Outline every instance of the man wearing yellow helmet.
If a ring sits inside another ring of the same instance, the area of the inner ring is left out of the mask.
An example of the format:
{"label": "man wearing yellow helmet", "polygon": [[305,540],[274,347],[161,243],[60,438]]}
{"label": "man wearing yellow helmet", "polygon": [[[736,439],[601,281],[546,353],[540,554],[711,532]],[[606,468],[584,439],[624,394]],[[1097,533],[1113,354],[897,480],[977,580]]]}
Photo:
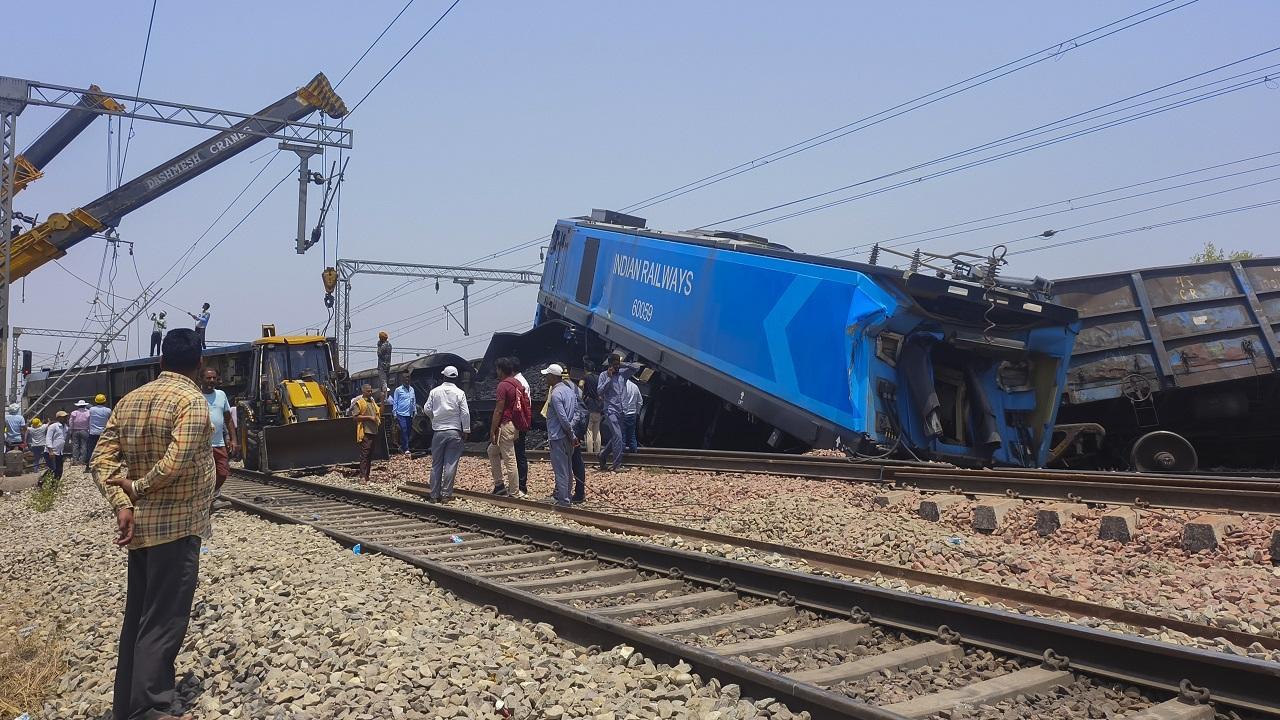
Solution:
{"label": "man wearing yellow helmet", "polygon": [[48,429],[39,417],[33,417],[28,428],[28,446],[32,454],[33,472],[40,473],[44,465],[46,441]]}
{"label": "man wearing yellow helmet", "polygon": [[89,421],[85,459],[86,463],[85,470],[89,470],[89,464],[99,439],[104,431],[111,414],[110,408],[106,407],[107,397],[100,393],[95,396],[93,404],[89,409]]}

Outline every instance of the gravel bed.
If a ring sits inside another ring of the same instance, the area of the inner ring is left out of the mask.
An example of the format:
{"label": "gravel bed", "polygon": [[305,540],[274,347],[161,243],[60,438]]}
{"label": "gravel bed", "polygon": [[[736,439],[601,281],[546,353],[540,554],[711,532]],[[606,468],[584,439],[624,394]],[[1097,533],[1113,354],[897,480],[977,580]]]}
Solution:
{"label": "gravel bed", "polygon": [[[1075,519],[1051,538],[974,533],[948,522],[930,523],[910,515],[908,510],[873,507],[871,500],[877,490],[869,485],[756,475],[665,471],[629,473],[621,476],[594,472],[589,465],[587,509],[634,516],[908,566],[1052,594],[1060,594],[1147,613],[1204,623],[1203,611],[1185,612],[1172,607],[1175,599],[1211,611],[1212,598],[1231,596],[1280,607],[1280,570],[1256,560],[1256,546],[1237,558],[1236,542],[1254,543],[1278,521],[1246,515],[1249,531],[1228,538],[1227,550],[1189,555],[1178,546],[1179,532],[1163,525],[1164,541],[1158,554],[1150,543],[1125,545],[1090,540],[1099,510]],[[860,577],[813,569],[808,563],[753,549],[660,535],[632,539],[892,589],[1046,618],[1208,650],[1280,663],[1280,652],[1256,644],[1243,648],[1223,638],[1204,639],[1167,629],[1149,629],[1097,618],[1080,618],[991,601],[946,588],[882,576]],[[421,499],[398,489],[400,483],[423,480],[429,472],[429,458],[407,460],[397,457],[367,485],[333,474],[311,479],[413,499]],[[1085,596],[1061,589],[1026,586],[1018,577],[1036,568],[1062,579],[1061,567],[1083,562],[1088,570],[1072,573],[1070,579],[1085,577],[1091,585],[1110,578],[1114,589]],[[455,502],[460,508],[603,534],[611,534],[548,514],[499,507],[486,502],[460,498]],[[483,491],[492,488],[486,459],[463,457],[457,479],[457,487]],[[531,497],[550,488],[552,481],[549,464],[531,461],[529,484]],[[664,511],[626,511],[613,498],[630,498],[637,483],[647,490],[631,502],[665,507]],[[745,512],[760,515],[753,522],[766,528],[753,531],[720,526]],[[911,543],[901,527],[910,527],[910,535],[928,538],[923,553],[893,547]],[[987,561],[1011,570],[1005,575],[993,578],[976,566]],[[1155,600],[1140,601],[1124,597],[1137,592],[1154,595]],[[1038,546],[1038,552],[1029,555],[1017,546],[1024,541]],[[679,495],[699,497],[700,503],[680,505]],[[1000,552],[981,554],[977,548],[991,543]],[[1247,581],[1244,589],[1233,586],[1235,573]],[[1154,561],[1145,564],[1141,552],[1152,549]],[[728,517],[713,517],[718,506],[723,506]],[[815,515],[848,519],[815,521]],[[949,570],[935,567],[939,558],[948,565]],[[1230,618],[1209,623],[1228,626]],[[782,503],[787,510],[766,509]],[[1153,526],[1143,526],[1142,533],[1153,532]],[[783,517],[780,526],[768,517]]]}
{"label": "gravel bed", "polygon": [[[180,706],[204,720],[231,718],[282,720],[380,718],[495,717],[495,701],[502,697],[516,718],[621,718],[623,709],[642,717],[697,717],[716,710],[726,716],[787,719],[794,715],[771,699],[757,704],[739,697],[738,688],[700,680],[687,665],[656,665],[624,645],[595,655],[560,639],[551,626],[519,621],[464,602],[433,584],[421,571],[386,557],[352,553],[309,527],[276,525],[235,511],[220,511],[201,559],[201,576],[187,640],[177,660]],[[108,716],[125,582],[125,554],[110,543],[115,526],[104,501],[81,472],[68,467],[65,492],[49,513],[32,512],[25,492],[0,499],[0,545],[11,550],[0,555],[0,630],[59,628],[69,665],[41,707],[25,708],[33,717],[100,720]]]}
{"label": "gravel bed", "polygon": [[1022,667],[1017,660],[996,656],[986,650],[974,649],[961,658],[933,667],[924,667],[901,671],[883,671],[858,682],[843,682],[829,689],[872,704],[885,705],[908,700],[918,696],[960,687],[1018,670]]}
{"label": "gravel bed", "polygon": [[981,707],[961,706],[949,713],[936,716],[957,720],[1012,720],[1024,718],[1035,718],[1045,720],[1080,720],[1090,718],[1117,718],[1139,712],[1155,704],[1136,688],[1108,683],[1096,683],[1088,678],[1080,678],[1076,683],[1047,693],[1024,696]]}

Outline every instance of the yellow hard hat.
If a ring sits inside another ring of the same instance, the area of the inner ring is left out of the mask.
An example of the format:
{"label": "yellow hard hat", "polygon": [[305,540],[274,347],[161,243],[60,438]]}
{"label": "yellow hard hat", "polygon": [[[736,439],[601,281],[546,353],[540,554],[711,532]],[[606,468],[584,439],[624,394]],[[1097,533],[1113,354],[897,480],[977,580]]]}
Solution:
{"label": "yellow hard hat", "polygon": [[106,396],[100,393],[95,396],[94,401],[97,404],[104,404],[107,400]]}
{"label": "yellow hard hat", "polygon": [[31,424],[32,427],[41,427],[42,423],[41,419],[37,417],[32,419]]}

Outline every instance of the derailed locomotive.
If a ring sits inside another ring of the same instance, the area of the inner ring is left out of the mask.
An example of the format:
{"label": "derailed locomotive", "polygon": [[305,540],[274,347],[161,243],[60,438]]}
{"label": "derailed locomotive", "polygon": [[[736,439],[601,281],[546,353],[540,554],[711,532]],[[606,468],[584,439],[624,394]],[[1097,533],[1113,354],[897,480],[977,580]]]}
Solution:
{"label": "derailed locomotive", "polygon": [[1280,341],[1280,257],[1153,268],[1064,279],[1054,283],[1054,300],[1078,309],[1082,320],[1059,413],[1061,446],[1053,459],[1056,464],[1079,467],[1129,467],[1142,471],[1184,472],[1203,467],[1271,468],[1280,460]]}
{"label": "derailed locomotive", "polygon": [[912,457],[978,465],[1037,466],[1045,463],[1077,324],[1077,312],[1015,288],[800,254],[761,238],[734,233],[692,231],[675,233],[646,230],[643,218],[596,210],[591,217],[558,221],[547,252],[534,327],[528,334],[494,336],[506,354],[518,354],[529,364],[550,357],[571,361],[617,347],[633,353],[651,369],[639,432],[650,445],[750,449],[840,448],[863,457]]}

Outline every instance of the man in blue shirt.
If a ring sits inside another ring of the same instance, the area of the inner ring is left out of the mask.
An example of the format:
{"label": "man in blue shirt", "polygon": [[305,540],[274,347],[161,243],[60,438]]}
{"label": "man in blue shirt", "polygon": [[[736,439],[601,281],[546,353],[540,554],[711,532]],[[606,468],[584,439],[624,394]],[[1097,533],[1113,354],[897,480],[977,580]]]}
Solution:
{"label": "man in blue shirt", "polygon": [[97,444],[106,427],[107,422],[111,415],[111,409],[106,407],[107,397],[100,393],[95,396],[93,405],[88,409],[89,423],[86,450],[86,471],[90,470],[90,462]]}
{"label": "man in blue shirt", "polygon": [[547,434],[555,482],[554,492],[550,499],[558,506],[570,506],[570,491],[572,480],[571,458],[574,448],[580,444],[573,430],[577,413],[577,392],[570,383],[563,382],[563,368],[557,364],[551,364],[541,372],[550,389],[547,419]]}
{"label": "man in blue shirt", "polygon": [[412,433],[412,421],[417,409],[415,389],[411,386],[408,373],[401,376],[401,384],[397,386],[392,395],[392,404],[400,432],[400,445],[404,455],[411,455],[409,446]]}
{"label": "man in blue shirt", "polygon": [[237,453],[237,430],[226,393],[216,387],[221,382],[216,370],[209,368],[204,370],[202,377],[201,390],[208,405],[213,432],[211,436],[211,443],[215,469],[215,499],[229,475],[229,452],[232,456]]}
{"label": "man in blue shirt", "polygon": [[600,373],[598,380],[598,396],[604,408],[603,424],[609,436],[602,449],[599,460],[601,470],[610,469],[615,472],[620,472],[625,442],[624,427],[625,416],[624,403],[627,381],[638,372],[641,366],[637,363],[622,363],[622,354],[615,352],[609,356],[607,370]]}
{"label": "man in blue shirt", "polygon": [[201,349],[206,349],[206,331],[210,318],[210,304],[206,302],[202,306],[202,311],[199,315],[188,313],[188,315],[196,321],[195,330],[201,344]]}

